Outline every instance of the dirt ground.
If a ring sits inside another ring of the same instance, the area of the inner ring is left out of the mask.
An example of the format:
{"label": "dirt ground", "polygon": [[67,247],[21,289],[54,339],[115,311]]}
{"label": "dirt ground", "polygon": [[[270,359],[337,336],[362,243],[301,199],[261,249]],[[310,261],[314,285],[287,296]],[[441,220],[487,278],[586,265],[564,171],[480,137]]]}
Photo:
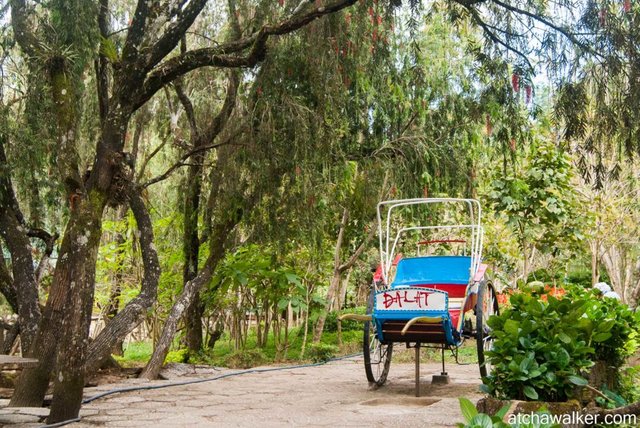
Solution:
{"label": "dirt ground", "polygon": [[[480,399],[478,366],[473,364],[462,366],[449,364],[447,368],[452,382],[448,385],[431,385],[431,375],[440,373],[441,365],[432,363],[423,364],[421,368],[421,398],[414,397],[414,364],[392,364],[387,384],[376,390],[369,390],[364,372],[362,357],[354,357],[320,366],[240,375],[203,383],[159,389],[127,392],[108,396],[84,405],[81,412],[82,421],[68,425],[75,428],[101,426],[117,427],[146,426],[177,427],[317,427],[367,426],[402,427],[452,427],[462,420],[457,397],[465,396],[473,401]],[[169,380],[152,382],[130,379],[118,383],[84,389],[87,398],[104,391],[122,387],[159,385],[200,378],[210,378],[237,371],[178,365],[164,373]],[[0,425],[23,428],[41,426],[48,409],[6,409],[6,399],[0,402]]]}

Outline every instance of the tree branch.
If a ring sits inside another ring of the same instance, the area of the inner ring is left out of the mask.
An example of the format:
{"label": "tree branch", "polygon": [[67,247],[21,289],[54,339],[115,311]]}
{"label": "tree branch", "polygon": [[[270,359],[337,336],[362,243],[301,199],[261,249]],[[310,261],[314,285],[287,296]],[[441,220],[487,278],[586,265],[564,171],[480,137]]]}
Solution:
{"label": "tree branch", "polygon": [[185,92],[181,79],[177,79],[174,83],[174,89],[178,98],[184,109],[186,114],[187,120],[190,126],[190,132],[196,139],[199,134],[198,126],[197,126],[195,114],[192,102],[190,100]]}
{"label": "tree branch", "polygon": [[150,70],[156,65],[174,49],[189,28],[200,13],[206,4],[207,0],[191,0],[184,10],[179,9],[174,11],[168,11],[169,19],[174,12],[178,17],[176,21],[170,24],[166,31],[160,37],[150,49],[150,53],[146,56],[146,60],[144,66],[145,70]]}
{"label": "tree branch", "polygon": [[[96,82],[100,117],[103,124],[108,114],[109,96],[108,92],[109,86],[109,79],[107,70],[108,60],[102,52],[101,50],[98,57],[95,61]],[[108,17],[109,9],[108,0],[100,0],[98,19],[98,25],[103,41],[108,39],[109,35],[109,22]]]}
{"label": "tree branch", "polygon": [[[192,50],[168,60],[156,67],[148,76],[141,91],[134,102],[134,108],[138,108],[154,95],[160,88],[181,76],[197,68],[208,66],[224,67],[228,68],[253,67],[264,58],[266,51],[266,42],[270,36],[282,35],[290,33],[321,17],[341,10],[354,4],[357,0],[336,0],[325,6],[315,7],[306,12],[294,15],[275,25],[265,25],[258,31],[247,37],[238,40],[225,43],[215,47]],[[244,56],[231,55],[243,51],[250,47],[250,52]]]}
{"label": "tree branch", "polygon": [[481,27],[486,35],[491,40],[495,43],[502,46],[508,50],[514,53],[523,59],[527,64],[529,68],[533,71],[533,66],[528,58],[525,54],[504,41],[495,34],[487,23],[485,23],[478,13],[477,10],[471,7],[466,7],[472,17],[473,21]]}
{"label": "tree branch", "polygon": [[543,24],[548,27],[562,34],[571,42],[585,51],[601,57],[601,55],[589,46],[580,41],[576,36],[566,29],[552,22],[544,17],[528,11],[506,3],[500,0],[490,0],[495,4],[505,9],[520,15],[524,15]]}
{"label": "tree branch", "polygon": [[231,71],[229,77],[229,81],[227,86],[227,90],[225,100],[221,109],[218,113],[206,127],[201,135],[204,143],[212,142],[219,134],[223,130],[231,115],[235,106],[237,92],[240,81],[240,73],[237,71]]}
{"label": "tree branch", "polygon": [[54,249],[55,243],[59,236],[56,232],[52,235],[42,229],[32,228],[27,232],[27,236],[41,239],[45,244],[45,249],[43,254],[39,262],[34,274],[37,285],[41,282],[42,277],[44,273],[44,269]]}
{"label": "tree branch", "polygon": [[341,273],[351,268],[361,256],[365,248],[366,248],[376,232],[376,228],[372,225],[371,225],[370,229],[362,243],[360,245],[349,259],[348,261],[341,265],[340,265],[338,269]]}
{"label": "tree branch", "polygon": [[17,313],[18,309],[18,304],[16,291],[14,282],[8,269],[4,256],[2,245],[0,245],[0,292],[5,298],[11,307],[14,313]]}
{"label": "tree branch", "polygon": [[150,0],[138,0],[133,19],[129,28],[123,49],[122,55],[123,61],[130,63],[135,62],[138,52],[139,47],[145,35],[148,24],[148,20],[150,11],[148,2]]}
{"label": "tree branch", "polygon": [[185,165],[184,163],[187,159],[196,154],[228,144],[229,144],[229,141],[225,141],[219,143],[202,146],[197,147],[184,154],[179,160],[170,167],[162,174],[148,181],[141,185],[142,189],[148,187],[151,185],[164,180],[167,178],[178,168]]}
{"label": "tree branch", "polygon": [[339,228],[339,232],[337,238],[334,253],[334,268],[340,272],[340,255],[343,241],[344,237],[344,233],[346,228],[349,214],[347,208],[344,208],[342,217]]}

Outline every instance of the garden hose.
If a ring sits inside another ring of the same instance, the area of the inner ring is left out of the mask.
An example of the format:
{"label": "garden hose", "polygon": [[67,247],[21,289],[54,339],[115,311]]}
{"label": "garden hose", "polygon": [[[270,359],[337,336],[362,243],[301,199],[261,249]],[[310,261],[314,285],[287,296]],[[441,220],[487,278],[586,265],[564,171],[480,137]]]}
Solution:
{"label": "garden hose", "polygon": [[[152,390],[170,387],[187,385],[208,382],[241,375],[256,373],[261,373],[296,369],[321,366],[334,361],[338,361],[362,355],[362,353],[356,353],[333,358],[321,362],[295,365],[279,367],[256,369],[249,369],[208,378],[196,379],[159,385],[146,385],[118,388],[106,391],[87,398],[83,399],[82,404],[87,404],[98,399],[111,395],[128,392],[144,390]],[[75,422],[79,422],[82,418],[75,418],[55,423],[41,426],[40,428],[51,428],[60,427]]]}

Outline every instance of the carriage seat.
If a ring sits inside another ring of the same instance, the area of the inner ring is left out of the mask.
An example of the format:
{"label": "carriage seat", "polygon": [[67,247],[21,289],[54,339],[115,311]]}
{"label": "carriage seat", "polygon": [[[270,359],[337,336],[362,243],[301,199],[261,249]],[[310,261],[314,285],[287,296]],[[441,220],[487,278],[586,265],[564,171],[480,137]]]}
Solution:
{"label": "carriage seat", "polygon": [[421,257],[404,258],[399,261],[396,268],[396,275],[390,287],[394,288],[399,286],[426,287],[448,292],[449,297],[449,312],[453,327],[457,327],[461,309],[470,277],[471,258],[467,256],[425,256]]}

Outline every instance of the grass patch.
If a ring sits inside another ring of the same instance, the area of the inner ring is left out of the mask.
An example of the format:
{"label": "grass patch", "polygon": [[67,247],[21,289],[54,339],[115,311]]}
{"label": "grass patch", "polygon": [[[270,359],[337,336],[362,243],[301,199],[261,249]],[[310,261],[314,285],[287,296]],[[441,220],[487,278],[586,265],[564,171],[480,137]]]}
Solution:
{"label": "grass patch", "polygon": [[153,351],[153,344],[149,341],[143,341],[141,342],[130,342],[124,350],[123,356],[119,356],[115,355],[113,356],[120,365],[124,367],[137,367],[147,363],[151,356]]}
{"label": "grass patch", "polygon": [[[312,340],[310,331],[307,340],[305,354],[301,356],[301,350],[303,338],[303,331],[298,328],[292,328],[289,334],[289,343],[285,358],[284,352],[278,353],[273,336],[270,335],[265,348],[258,348],[256,336],[254,331],[250,331],[247,339],[244,353],[249,354],[253,351],[260,351],[255,356],[253,363],[246,358],[240,361],[238,355],[243,351],[236,351],[232,340],[227,333],[216,343],[214,350],[205,350],[190,357],[190,362],[229,367],[238,366],[244,366],[253,367],[259,365],[278,363],[287,363],[308,362],[319,356],[314,354]],[[362,348],[362,331],[351,330],[342,332],[342,345],[338,344],[338,332],[328,332],[323,334],[320,346],[334,347],[332,353],[337,356],[360,352]]]}
{"label": "grass patch", "polygon": [[[258,348],[256,336],[253,328],[249,333],[244,351],[234,350],[234,343],[226,332],[218,342],[213,350],[204,350],[196,354],[189,354],[186,349],[175,349],[169,353],[166,362],[184,362],[242,369],[271,364],[286,364],[323,361],[332,358],[362,352],[362,330],[351,330],[343,331],[341,345],[338,344],[338,333],[334,331],[325,332],[319,345],[312,344],[311,330],[307,339],[305,354],[301,356],[301,350],[303,338],[303,332],[301,328],[293,328],[289,334],[290,343],[285,358],[283,354],[278,355],[274,339],[271,334],[265,348]],[[145,364],[151,356],[153,349],[151,341],[129,343],[122,357],[114,356],[123,367],[138,367]],[[459,362],[471,364],[477,363],[476,345],[474,340],[467,340],[459,350]],[[414,363],[414,349],[408,349],[401,343],[395,343],[392,364],[399,363]],[[440,349],[421,348],[421,362],[440,362]],[[445,360],[447,364],[454,364],[455,360],[449,351],[445,351]]]}

